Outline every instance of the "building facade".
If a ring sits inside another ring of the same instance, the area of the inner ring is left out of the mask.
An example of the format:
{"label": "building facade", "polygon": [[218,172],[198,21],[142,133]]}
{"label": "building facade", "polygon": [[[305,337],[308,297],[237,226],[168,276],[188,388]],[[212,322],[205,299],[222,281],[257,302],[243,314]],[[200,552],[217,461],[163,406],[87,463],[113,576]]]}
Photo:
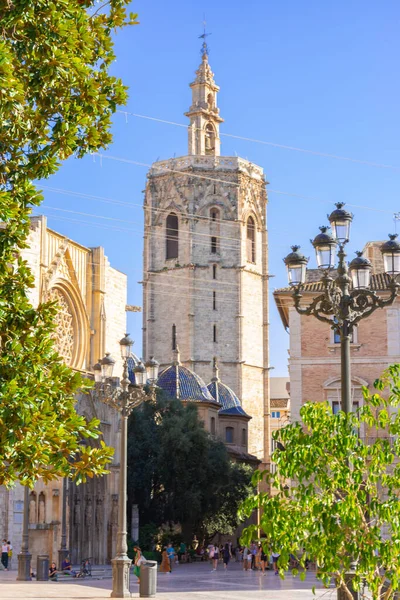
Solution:
{"label": "building facade", "polygon": [[248,450],[265,462],[269,453],[268,328],[268,244],[266,222],[266,183],[262,168],[240,157],[220,157],[220,125],[222,121],[217,106],[218,87],[208,61],[207,48],[204,44],[201,63],[192,84],[192,104],[186,115],[190,121],[188,132],[188,156],[153,163],[148,175],[144,200],[145,218],[143,293],[143,332],[144,358],[155,355],[163,368],[170,364],[174,350],[179,342],[182,363],[207,382],[213,378],[213,359],[217,358],[222,380],[240,398],[244,410],[251,418],[249,425]]}
{"label": "building facade", "polygon": [[[340,338],[329,326],[313,317],[299,315],[294,308],[291,289],[285,288],[274,291],[274,297],[284,327],[289,329],[290,335],[289,365],[291,408],[292,420],[299,420],[301,405],[307,401],[328,401],[335,412],[340,409],[341,396],[340,371]],[[371,389],[375,380],[380,376],[385,368],[391,364],[400,362],[400,299],[392,306],[377,310],[369,317],[360,321],[354,331],[351,346],[352,395],[354,407],[358,407],[363,401],[362,387],[367,386]],[[381,295],[389,295],[388,280],[383,272],[383,264],[380,249],[383,242],[369,242],[365,247],[363,253],[372,263],[371,289]],[[307,274],[307,282],[302,292],[305,305],[322,292],[322,285],[319,281],[321,272],[309,270]],[[367,432],[361,432],[362,436]]]}
{"label": "building facade", "polygon": [[[124,274],[111,267],[102,247],[86,248],[48,228],[46,217],[32,217],[28,246],[22,253],[32,271],[35,286],[29,292],[33,306],[50,299],[58,302],[59,309],[56,319],[57,329],[55,335],[56,347],[68,365],[85,375],[92,377],[92,365],[109,350],[116,360],[116,373],[123,371],[118,341],[124,336],[126,325],[127,280]],[[119,418],[115,410],[95,401],[91,395],[77,397],[77,410],[89,420],[95,417],[100,419],[104,442],[117,449],[110,469],[112,474],[78,486],[71,482],[66,485],[60,479],[46,485],[39,480],[29,497],[29,546],[35,566],[37,554],[45,553],[58,564],[58,552],[61,546],[63,493],[67,495],[66,527],[67,531],[67,545],[74,563],[91,556],[93,563],[107,563],[115,553],[117,523],[119,464]],[[14,568],[21,545],[23,512],[23,488],[18,484],[13,490],[0,487],[0,534],[12,542],[14,553]]]}

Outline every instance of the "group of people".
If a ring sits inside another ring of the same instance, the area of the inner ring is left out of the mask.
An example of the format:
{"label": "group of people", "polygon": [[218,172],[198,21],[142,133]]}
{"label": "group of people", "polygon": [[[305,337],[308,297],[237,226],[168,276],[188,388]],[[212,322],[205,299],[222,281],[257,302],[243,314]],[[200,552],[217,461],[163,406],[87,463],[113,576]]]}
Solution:
{"label": "group of people", "polygon": [[[250,546],[246,546],[238,551],[237,560],[243,559],[243,570],[247,571],[254,570],[260,570],[265,576],[265,570],[269,568],[270,561],[269,560],[269,556],[262,545],[261,543],[257,544],[253,542]],[[275,575],[278,575],[278,561],[280,554],[276,552],[272,552],[272,562]]]}
{"label": "group of people", "polygon": [[12,547],[11,542],[6,540],[6,538],[5,537],[2,541],[1,550],[1,563],[3,567],[6,571],[8,571],[12,556]]}
{"label": "group of people", "polygon": [[232,558],[232,546],[230,542],[224,544],[226,545],[217,546],[219,545],[210,544],[208,547],[208,556],[212,566],[212,571],[216,571],[218,567],[218,563],[220,559],[222,559],[225,571],[227,569],[231,558]]}

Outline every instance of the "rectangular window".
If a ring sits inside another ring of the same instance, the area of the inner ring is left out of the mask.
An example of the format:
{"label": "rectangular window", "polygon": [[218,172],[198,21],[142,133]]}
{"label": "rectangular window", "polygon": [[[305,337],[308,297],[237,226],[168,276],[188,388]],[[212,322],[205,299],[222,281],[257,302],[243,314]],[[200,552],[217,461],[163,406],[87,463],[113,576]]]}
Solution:
{"label": "rectangular window", "polygon": [[213,291],[213,310],[216,310],[216,293],[217,292]]}
{"label": "rectangular window", "polygon": [[281,411],[272,411],[271,413],[271,417],[273,418],[277,418],[279,419],[281,415],[280,412]]}
{"label": "rectangular window", "polygon": [[234,441],[234,429],[231,427],[226,427],[225,434],[225,439],[226,443],[233,443]]}
{"label": "rectangular window", "polygon": [[217,265],[213,265],[213,278],[214,280],[217,279]]}
{"label": "rectangular window", "polygon": [[217,343],[217,327],[214,323],[213,328],[213,342]]}
{"label": "rectangular window", "polygon": [[217,253],[217,238],[214,236],[212,236],[211,239],[211,253]]}

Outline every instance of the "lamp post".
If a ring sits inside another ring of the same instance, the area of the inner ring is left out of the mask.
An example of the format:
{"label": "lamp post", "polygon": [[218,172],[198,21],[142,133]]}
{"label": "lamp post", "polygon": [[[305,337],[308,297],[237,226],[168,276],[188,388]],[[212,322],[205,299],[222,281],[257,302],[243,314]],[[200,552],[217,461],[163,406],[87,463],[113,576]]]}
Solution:
{"label": "lamp post", "polygon": [[24,487],[24,501],[23,524],[21,551],[18,555],[18,570],[17,581],[31,581],[31,560],[32,556],[29,551],[29,488],[26,484]]}
{"label": "lamp post", "polygon": [[[115,362],[108,352],[94,367],[95,381],[95,397],[110,406],[118,410],[121,416],[120,461],[119,496],[117,542],[116,555],[112,562],[112,598],[131,598],[129,579],[131,561],[127,554],[127,518],[126,513],[127,491],[127,433],[128,417],[132,411],[144,401],[153,397],[155,393],[155,382],[157,378],[159,364],[152,356],[145,366],[141,363],[134,368],[135,384],[131,383],[128,376],[128,362],[133,342],[127,333],[120,342],[121,354],[123,361],[123,371],[120,385],[116,386],[111,379]],[[143,388],[148,380],[150,386],[149,393]]]}
{"label": "lamp post", "polygon": [[[381,297],[369,288],[372,265],[368,259],[362,256],[361,251],[347,266],[345,248],[349,240],[351,223],[354,216],[346,211],[343,203],[338,203],[335,210],[328,216],[332,231],[332,235],[328,233],[328,227],[320,227],[321,232],[311,242],[315,249],[317,264],[321,272],[321,282],[323,286],[323,293],[317,296],[306,306],[302,305],[302,291],[306,282],[306,268],[308,261],[299,251],[300,246],[293,246],[291,253],[283,259],[287,267],[289,283],[293,290],[294,307],[300,315],[311,315],[323,322],[329,323],[332,329],[340,336],[341,356],[341,408],[347,414],[352,412],[350,346],[352,334],[357,323],[370,315],[377,309],[393,304],[399,292],[399,285],[396,279],[400,272],[400,244],[396,241],[397,235],[389,235],[390,239],[381,246],[385,272],[388,277],[389,296]],[[338,259],[337,276],[331,277],[331,271],[335,265],[335,251]],[[338,593],[338,600],[345,598],[340,587]],[[352,591],[353,598],[359,599],[358,591]],[[350,572],[349,579],[353,576]]]}
{"label": "lamp post", "polygon": [[66,517],[67,509],[67,479],[66,477],[63,478],[62,495],[62,507],[61,530],[61,543],[59,551],[58,550],[59,561],[58,563],[61,569],[64,560],[65,560],[69,553],[67,546],[67,515]]}
{"label": "lamp post", "polygon": [[[289,284],[293,289],[294,306],[300,315],[311,315],[326,323],[340,336],[341,356],[341,408],[346,413],[352,412],[351,385],[350,346],[352,334],[357,323],[370,315],[377,309],[393,304],[399,292],[399,285],[395,279],[400,272],[400,245],[396,240],[397,235],[390,235],[388,241],[382,245],[381,250],[383,256],[385,273],[388,277],[389,297],[381,297],[369,288],[372,265],[368,259],[362,256],[361,252],[347,265],[345,247],[349,240],[351,223],[354,216],[345,210],[343,203],[336,203],[336,209],[328,217],[333,234],[328,233],[328,227],[320,227],[321,232],[311,242],[315,249],[317,264],[321,272],[321,282],[323,286],[323,293],[314,298],[307,306],[302,305],[302,293],[306,279],[306,270],[308,259],[299,252],[300,246],[292,246],[292,252],[284,258],[288,273]],[[338,260],[337,273],[334,278],[331,273],[335,265],[335,253]]]}

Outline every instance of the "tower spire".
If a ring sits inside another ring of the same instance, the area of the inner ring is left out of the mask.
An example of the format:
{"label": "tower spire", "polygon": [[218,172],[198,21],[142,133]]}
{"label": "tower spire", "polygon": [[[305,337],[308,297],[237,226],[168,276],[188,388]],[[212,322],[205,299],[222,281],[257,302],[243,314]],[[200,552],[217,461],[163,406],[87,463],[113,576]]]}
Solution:
{"label": "tower spire", "polygon": [[206,32],[204,20],[204,31],[198,38],[203,39],[201,51],[202,61],[196,72],[196,78],[190,85],[192,92],[192,104],[189,110],[185,115],[190,118],[190,124],[188,128],[188,155],[207,155],[220,156],[220,148],[219,125],[223,120],[219,115],[219,110],[217,107],[217,94],[219,89],[214,80],[214,75],[208,62],[208,58],[209,50],[207,42],[207,37],[212,34]]}

